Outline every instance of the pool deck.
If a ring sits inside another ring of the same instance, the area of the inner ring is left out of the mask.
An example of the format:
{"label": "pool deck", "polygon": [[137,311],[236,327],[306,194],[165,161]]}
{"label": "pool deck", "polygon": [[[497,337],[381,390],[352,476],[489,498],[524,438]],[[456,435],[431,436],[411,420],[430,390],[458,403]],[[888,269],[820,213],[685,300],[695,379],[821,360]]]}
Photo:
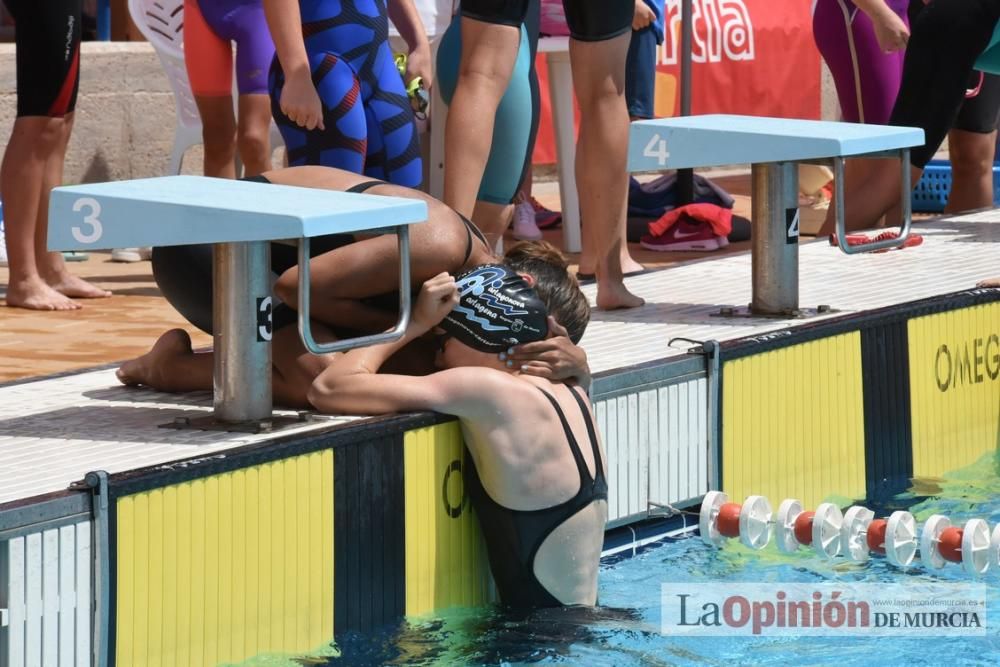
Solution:
{"label": "pool deck", "polygon": [[[84,308],[72,312],[52,313],[0,307],[0,382],[42,376],[123,361],[143,353],[162,332],[173,327],[183,327],[190,330],[195,347],[211,345],[211,337],[194,329],[162,298],[152,275],[149,261],[129,264],[111,262],[109,252],[91,253],[87,261],[70,263],[71,271],[114,293],[111,299],[81,300]],[[637,244],[632,244],[633,255],[647,267],[661,267],[700,257],[712,257],[746,250],[750,243],[740,243],[720,251],[687,253],[662,253],[644,250]],[[735,213],[749,217],[749,175],[735,175],[713,179],[736,197]],[[535,186],[536,195],[544,204],[558,208],[559,196],[557,183],[540,183]],[[545,232],[546,239],[558,245],[562,243],[561,228]],[[5,293],[8,273],[6,267],[0,267],[0,300]],[[571,261],[578,262],[578,256],[571,256]]]}
{"label": "pool deck", "polygon": [[[5,482],[0,488],[0,505],[61,491],[96,469],[119,472],[212,454],[312,431],[319,431],[354,421],[349,417],[313,419],[276,435],[254,435],[157,428],[175,418],[197,416],[212,410],[209,392],[178,396],[119,386],[111,364],[102,369],[68,373],[74,366],[108,364],[145,349],[164,328],[183,324],[149,284],[149,264],[116,265],[91,258],[90,264],[107,271],[100,285],[124,286],[127,295],[88,304],[84,310],[67,314],[0,311],[3,327],[0,341],[7,378],[63,371],[62,376],[32,380],[23,378],[0,387],[0,473]],[[667,344],[673,338],[728,341],[794,327],[804,321],[717,317],[720,306],[746,306],[751,295],[751,260],[749,251],[734,244],[724,253],[696,253],[700,257],[626,280],[630,288],[648,302],[641,309],[609,312],[595,311],[583,342],[596,374],[630,373],[629,367],[686,354],[689,343]],[[973,288],[977,280],[1000,273],[1000,209],[953,218],[924,221],[914,227],[925,238],[921,247],[849,258],[823,240],[805,241],[800,246],[801,306],[831,305],[835,312],[808,321],[872,310]],[[592,300],[596,289],[591,285],[583,289]],[[195,344],[209,343],[208,337],[200,334]]]}

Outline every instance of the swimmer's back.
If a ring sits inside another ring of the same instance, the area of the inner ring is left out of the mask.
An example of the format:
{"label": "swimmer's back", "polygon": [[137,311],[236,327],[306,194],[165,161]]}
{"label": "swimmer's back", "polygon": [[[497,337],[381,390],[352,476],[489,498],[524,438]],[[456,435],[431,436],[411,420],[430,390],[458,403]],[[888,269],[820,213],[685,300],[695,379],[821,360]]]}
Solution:
{"label": "swimmer's back", "polygon": [[513,607],[545,607],[595,604],[597,571],[607,514],[607,485],[604,461],[594,420],[586,398],[579,389],[534,378],[506,376],[495,380],[497,420],[505,424],[462,422],[471,457],[467,462],[467,487],[483,529],[494,577],[503,604]]}

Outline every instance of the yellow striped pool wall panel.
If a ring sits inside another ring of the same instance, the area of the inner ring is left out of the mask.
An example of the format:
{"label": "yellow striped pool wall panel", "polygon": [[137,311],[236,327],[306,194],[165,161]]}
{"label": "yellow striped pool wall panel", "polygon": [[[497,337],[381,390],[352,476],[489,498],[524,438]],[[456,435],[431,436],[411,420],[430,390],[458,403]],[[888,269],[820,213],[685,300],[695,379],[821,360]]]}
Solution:
{"label": "yellow striped pool wall panel", "polygon": [[212,665],[240,660],[264,651],[304,652],[329,640],[333,633],[334,523],[334,451],[326,450],[265,463],[120,497],[116,501],[115,664],[153,667],[181,665]]}
{"label": "yellow striped pool wall panel", "polygon": [[464,489],[464,446],[459,423],[452,422],[407,432],[404,437],[405,549],[406,615],[418,616],[453,606],[483,606],[494,599],[489,571],[488,559],[480,529]]}
{"label": "yellow striped pool wall panel", "polygon": [[761,494],[769,498],[796,497],[809,507],[819,503],[832,491],[851,497],[863,497],[865,493],[864,438],[860,334],[853,332],[784,347],[726,362],[722,368],[723,477],[722,487],[735,498]]}
{"label": "yellow striped pool wall panel", "polygon": [[328,646],[337,632],[370,630],[408,614],[418,616],[454,606],[479,606],[495,599],[480,529],[464,492],[464,446],[458,422],[434,416],[393,418],[364,425],[337,428],[303,442],[290,441],[282,447],[233,452],[108,478],[110,541],[109,664],[126,666],[209,665],[234,663],[265,653],[305,655]]}
{"label": "yellow striped pool wall panel", "polygon": [[885,500],[910,488],[914,479],[935,478],[979,460],[985,454],[996,454],[1000,440],[1000,294],[995,290],[974,290],[857,314],[721,344],[720,409],[716,417],[721,454],[719,488],[735,498],[761,494],[776,502],[791,496],[810,508],[825,500],[841,502]]}
{"label": "yellow striped pool wall panel", "polygon": [[944,473],[970,465],[988,453],[995,452],[1000,444],[1000,425],[996,422],[1000,408],[1000,304],[992,303],[911,319],[908,324],[912,403],[913,477],[939,477]]}
{"label": "yellow striped pool wall panel", "polygon": [[[210,455],[111,475],[95,472],[66,492],[0,507],[0,663],[187,667],[236,663],[268,652],[302,656],[325,648],[341,632],[371,630],[407,616],[424,617],[454,606],[480,606],[496,599],[479,523],[466,495],[464,447],[459,423],[443,415],[416,414],[340,423]],[[885,500],[909,488],[914,479],[934,479],[996,452],[1000,438],[1000,290],[976,290],[803,324],[767,334],[705,345],[689,354],[595,375],[591,396],[604,446],[609,486],[609,528],[627,526],[634,542],[650,525],[637,523],[696,505],[709,489],[725,490],[734,500],[762,494],[775,503],[792,496],[811,508],[823,501]]]}

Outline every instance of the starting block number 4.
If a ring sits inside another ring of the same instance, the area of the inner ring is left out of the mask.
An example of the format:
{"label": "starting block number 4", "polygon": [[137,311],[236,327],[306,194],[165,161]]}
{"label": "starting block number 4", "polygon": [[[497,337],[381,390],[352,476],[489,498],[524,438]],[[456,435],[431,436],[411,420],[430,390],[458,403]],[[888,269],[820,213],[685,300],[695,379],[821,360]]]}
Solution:
{"label": "starting block number 4", "polygon": [[792,245],[797,244],[800,236],[800,212],[798,208],[788,208],[786,211],[786,245]]}
{"label": "starting block number 4", "polygon": [[665,166],[670,154],[667,149],[667,142],[658,133],[653,135],[643,151],[643,156],[656,159],[660,166]]}
{"label": "starting block number 4", "polygon": [[101,205],[96,199],[89,197],[84,197],[75,201],[72,208],[73,212],[79,212],[86,208],[89,212],[83,217],[83,223],[91,228],[87,234],[82,230],[80,226],[73,226],[71,230],[73,237],[77,242],[89,244],[97,242],[101,237],[103,233],[103,226],[98,216],[101,214]]}

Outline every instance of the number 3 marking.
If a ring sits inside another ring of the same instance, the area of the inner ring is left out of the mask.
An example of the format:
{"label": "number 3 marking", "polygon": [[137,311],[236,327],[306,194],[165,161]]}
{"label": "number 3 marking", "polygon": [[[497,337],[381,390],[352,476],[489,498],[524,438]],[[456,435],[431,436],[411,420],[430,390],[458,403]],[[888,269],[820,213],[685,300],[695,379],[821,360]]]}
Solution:
{"label": "number 3 marking", "polygon": [[665,166],[670,154],[667,149],[667,143],[658,133],[653,135],[643,152],[643,156],[657,159],[659,166]]}
{"label": "number 3 marking", "polygon": [[101,212],[101,206],[97,200],[89,197],[85,197],[77,200],[73,205],[72,210],[79,213],[84,207],[89,208],[89,213],[84,216],[83,223],[90,226],[92,230],[90,233],[84,233],[79,226],[73,226],[71,230],[74,238],[77,242],[88,244],[94,243],[100,239],[103,233],[103,226],[98,217]]}

